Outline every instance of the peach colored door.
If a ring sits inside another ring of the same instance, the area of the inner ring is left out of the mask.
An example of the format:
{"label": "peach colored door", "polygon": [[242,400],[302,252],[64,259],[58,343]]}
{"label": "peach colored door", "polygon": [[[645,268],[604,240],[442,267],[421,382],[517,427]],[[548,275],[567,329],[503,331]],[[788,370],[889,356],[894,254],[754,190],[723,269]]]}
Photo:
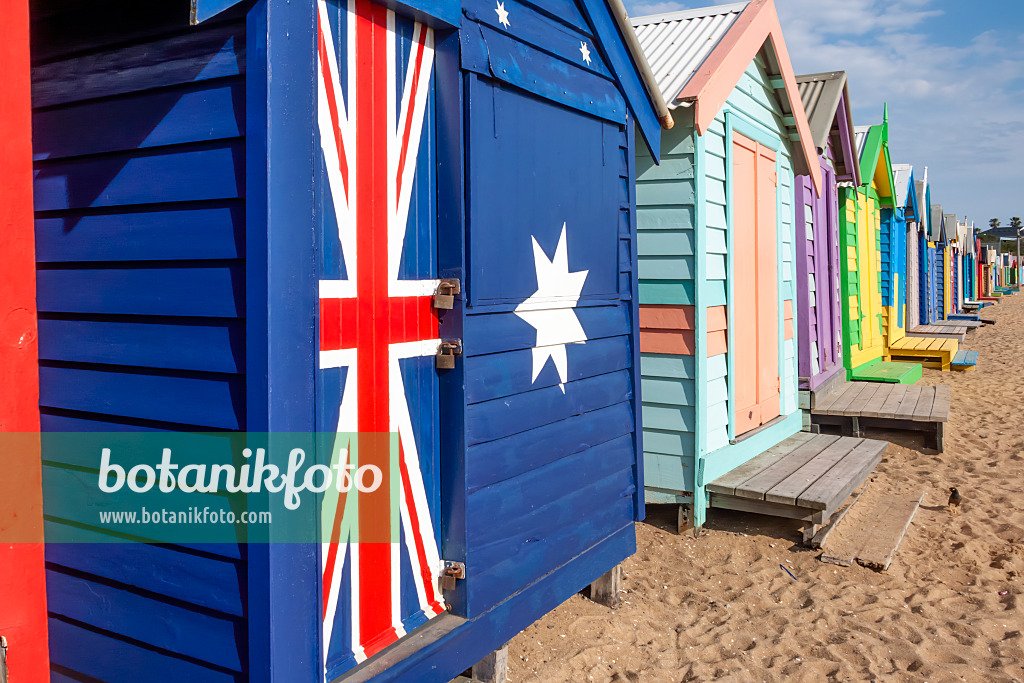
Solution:
{"label": "peach colored door", "polygon": [[733,268],[733,372],[735,412],[734,434],[739,435],[771,420],[780,414],[778,350],[779,312],[778,307],[777,194],[776,156],[774,151],[734,132],[732,154]]}
{"label": "peach colored door", "polygon": [[756,255],[757,222],[756,195],[758,164],[757,144],[742,136],[734,133],[732,151],[732,170],[733,288],[733,360],[735,417],[734,434],[738,435],[761,424],[757,384],[758,370],[757,329],[758,325]]}

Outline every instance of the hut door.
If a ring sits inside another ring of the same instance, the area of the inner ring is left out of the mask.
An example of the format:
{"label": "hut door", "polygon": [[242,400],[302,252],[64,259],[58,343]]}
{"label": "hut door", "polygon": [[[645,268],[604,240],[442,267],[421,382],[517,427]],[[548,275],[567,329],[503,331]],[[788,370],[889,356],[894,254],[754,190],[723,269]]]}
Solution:
{"label": "hut door", "polygon": [[434,358],[439,346],[439,318],[431,299],[438,285],[433,30],[369,0],[319,0],[317,49],[320,225],[319,351],[317,378],[317,432],[327,433],[318,461],[354,472],[353,486],[340,493],[335,486],[324,491],[321,513],[322,655],[327,680],[333,679],[447,609],[438,586],[440,505],[438,424],[439,381]]}
{"label": "hut door", "polygon": [[856,366],[875,359],[881,356],[883,343],[880,317],[881,313],[881,293],[879,280],[881,273],[881,265],[877,237],[879,229],[879,213],[875,198],[861,198],[858,219],[858,271],[861,341],[861,354],[851,359],[852,364]]}
{"label": "hut door", "polygon": [[840,287],[839,258],[838,201],[833,170],[822,167],[823,189],[819,202],[818,220],[822,223],[815,226],[815,246],[818,275],[817,290],[817,317],[820,372],[825,372],[838,364],[838,353],[841,342],[841,322],[839,318]]}
{"label": "hut door", "polygon": [[907,277],[906,281],[907,329],[914,327],[920,322],[920,294],[918,264],[918,257],[919,251],[917,223],[912,221],[907,221],[906,228],[907,249],[906,254],[906,269]]}
{"label": "hut door", "polygon": [[778,270],[777,237],[777,187],[776,156],[774,151],[734,132],[732,149],[733,273],[732,319],[734,364],[735,434],[740,434],[769,421],[780,414]]}

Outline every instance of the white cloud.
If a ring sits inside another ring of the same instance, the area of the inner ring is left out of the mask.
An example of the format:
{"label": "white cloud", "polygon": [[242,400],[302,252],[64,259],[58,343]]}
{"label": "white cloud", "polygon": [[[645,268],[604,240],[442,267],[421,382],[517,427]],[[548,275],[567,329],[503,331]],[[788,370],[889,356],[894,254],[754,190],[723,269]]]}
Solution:
{"label": "white cloud", "polygon": [[847,70],[855,120],[859,125],[880,122],[883,102],[889,102],[891,154],[894,162],[912,163],[919,169],[927,164],[934,197],[947,211],[975,217],[1013,212],[1010,179],[1019,176],[1018,160],[1024,157],[1024,138],[1016,133],[1024,129],[1024,94],[1012,84],[1024,71],[1024,61],[1014,56],[1013,37],[1000,35],[995,29],[964,38],[962,44],[943,44],[924,31],[921,23],[942,13],[931,8],[934,0],[907,0],[890,4],[868,0],[814,0],[780,0],[778,6],[788,49],[797,72]]}

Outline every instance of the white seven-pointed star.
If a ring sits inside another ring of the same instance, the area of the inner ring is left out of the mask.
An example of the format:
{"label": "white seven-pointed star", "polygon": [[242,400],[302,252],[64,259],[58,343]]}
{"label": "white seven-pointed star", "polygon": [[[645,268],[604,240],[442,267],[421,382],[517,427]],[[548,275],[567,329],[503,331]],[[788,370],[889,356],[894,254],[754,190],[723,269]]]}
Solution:
{"label": "white seven-pointed star", "polygon": [[549,358],[553,361],[561,381],[559,385],[563,393],[568,376],[566,343],[585,343],[586,335],[574,311],[589,271],[569,272],[565,223],[553,258],[549,259],[534,237],[533,247],[538,288],[536,292],[516,308],[515,313],[536,329],[536,343],[532,351],[533,368],[532,381],[536,380]]}
{"label": "white seven-pointed star", "polygon": [[508,20],[508,11],[505,10],[503,2],[498,1],[496,11],[499,23],[503,25],[506,29],[509,28],[510,24]]}
{"label": "white seven-pointed star", "polygon": [[584,62],[589,65],[591,61],[590,52],[586,43],[587,42],[581,42],[580,52],[581,52]]}

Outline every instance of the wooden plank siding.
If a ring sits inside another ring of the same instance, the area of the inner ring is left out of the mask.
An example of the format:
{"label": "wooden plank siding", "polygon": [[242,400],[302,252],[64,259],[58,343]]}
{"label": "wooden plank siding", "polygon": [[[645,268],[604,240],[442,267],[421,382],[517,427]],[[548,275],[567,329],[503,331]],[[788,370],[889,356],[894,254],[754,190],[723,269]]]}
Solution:
{"label": "wooden plank siding", "polygon": [[[641,386],[644,450],[644,476],[649,486],[675,491],[684,497],[693,493],[696,421],[695,304],[695,202],[694,163],[695,137],[684,125],[663,133],[661,163],[657,166],[646,150],[638,149],[636,178],[641,342]],[[674,316],[679,337],[687,341],[664,353],[662,345],[648,346],[652,342],[662,342],[647,325],[664,325],[666,309],[679,312]],[[724,250],[724,230],[720,240]]]}
{"label": "wooden plank siding", "polygon": [[[41,427],[43,431],[245,430],[245,386],[245,22],[237,18],[189,27],[187,6],[176,11],[88,17],[66,8],[35,20],[32,31],[44,36],[33,72],[36,238],[38,251]],[[52,670],[64,680],[124,680],[123,662],[162,678],[220,681],[248,681],[246,550],[239,545],[198,548],[118,543],[96,531],[97,543],[47,544]],[[60,539],[68,527],[60,521],[61,496],[48,496],[48,539]],[[51,482],[75,475],[76,469],[43,449]],[[160,69],[145,68],[159,54]]]}

